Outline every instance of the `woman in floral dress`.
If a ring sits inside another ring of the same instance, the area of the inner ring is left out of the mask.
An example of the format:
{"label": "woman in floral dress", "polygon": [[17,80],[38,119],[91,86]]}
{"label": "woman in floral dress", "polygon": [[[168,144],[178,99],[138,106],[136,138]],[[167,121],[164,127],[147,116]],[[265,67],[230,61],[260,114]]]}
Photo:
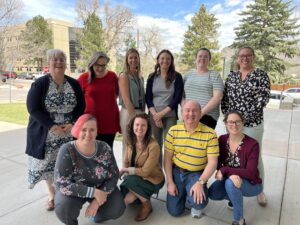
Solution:
{"label": "woman in floral dress", "polygon": [[50,73],[38,79],[32,84],[27,97],[27,109],[30,115],[27,130],[27,141],[26,152],[29,156],[28,165],[29,172],[28,176],[29,188],[33,188],[40,180],[46,180],[48,191],[48,199],[46,205],[47,210],[54,210],[54,198],[53,175],[57,154],[61,145],[73,139],[70,133],[73,124],[83,112],[85,107],[84,97],[79,84],[76,80],[64,74],[66,67],[66,56],[64,52],[58,49],[51,49],[47,51],[47,57]]}

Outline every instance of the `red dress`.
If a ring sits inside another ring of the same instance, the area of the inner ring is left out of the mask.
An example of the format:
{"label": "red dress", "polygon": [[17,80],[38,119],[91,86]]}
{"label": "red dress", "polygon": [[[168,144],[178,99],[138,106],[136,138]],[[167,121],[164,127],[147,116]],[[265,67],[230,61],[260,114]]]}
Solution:
{"label": "red dress", "polygon": [[104,77],[100,78],[94,77],[90,84],[88,81],[89,72],[86,72],[80,75],[78,79],[79,82],[84,94],[86,103],[85,113],[89,113],[94,115],[96,117],[97,121],[98,134],[115,134],[116,132],[120,132],[120,127],[119,110],[116,98],[118,95],[119,90],[118,85],[118,78],[116,74],[112,71],[108,71]]}

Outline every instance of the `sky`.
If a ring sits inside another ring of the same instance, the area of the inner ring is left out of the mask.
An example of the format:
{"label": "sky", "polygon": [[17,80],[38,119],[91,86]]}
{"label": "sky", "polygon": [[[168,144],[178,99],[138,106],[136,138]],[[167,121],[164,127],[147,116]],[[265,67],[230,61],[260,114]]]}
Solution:
{"label": "sky", "polygon": [[[191,23],[191,19],[195,12],[197,12],[202,4],[205,4],[207,11],[214,14],[221,26],[220,27],[217,35],[220,49],[221,49],[231,44],[235,38],[234,27],[237,27],[241,18],[238,14],[242,10],[244,10],[249,3],[253,2],[253,0],[110,0],[110,4],[113,6],[117,4],[120,4],[130,9],[134,14],[137,21],[135,28],[141,30],[145,27],[149,27],[153,25],[159,27],[163,40],[163,44],[162,48],[167,48],[175,52],[179,52],[183,45],[183,36],[188,27]],[[41,15],[45,18],[52,18],[65,20],[77,24],[77,15],[75,10],[76,0],[24,0],[24,8],[22,11],[25,18],[29,19],[37,15]],[[300,16],[300,0],[293,0],[293,6],[296,6],[295,16]]]}

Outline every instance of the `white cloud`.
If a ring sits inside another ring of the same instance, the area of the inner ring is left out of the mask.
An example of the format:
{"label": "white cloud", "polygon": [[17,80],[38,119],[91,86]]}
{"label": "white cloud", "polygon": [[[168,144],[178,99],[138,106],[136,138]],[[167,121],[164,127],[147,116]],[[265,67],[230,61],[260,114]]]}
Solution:
{"label": "white cloud", "polygon": [[240,5],[243,1],[244,0],[226,0],[225,3],[226,6],[232,6],[230,7]]}
{"label": "white cloud", "polygon": [[222,5],[221,4],[217,4],[213,6],[210,10],[211,13],[215,13],[214,14],[219,12],[223,10]]}
{"label": "white cloud", "polygon": [[193,13],[191,13],[187,14],[185,17],[184,15],[184,20],[187,22],[191,22],[191,20],[194,15]]}
{"label": "white cloud", "polygon": [[210,11],[212,14],[213,12],[218,20],[218,21],[221,25],[218,31],[219,31],[218,39],[219,43],[221,49],[233,43],[235,37],[236,37],[234,29],[236,27],[239,25],[239,20],[242,18],[237,14],[239,13],[246,8],[247,5],[253,1],[251,0],[242,1],[236,0],[228,0],[224,3],[228,5],[231,4],[230,6],[234,6],[234,2],[237,6],[237,4],[241,4],[241,6],[237,9],[233,9],[230,7],[223,7],[222,5],[218,4],[212,7]]}
{"label": "white cloud", "polygon": [[147,16],[139,16],[137,17],[138,25],[139,29],[142,29],[146,27],[150,27],[153,25],[157,26],[160,30],[161,31],[161,35],[164,41],[162,48],[166,48],[173,52],[179,52],[183,44],[183,37],[184,33],[187,28],[186,24],[182,23],[178,21],[172,20],[165,18],[155,18]]}
{"label": "white cloud", "polygon": [[54,18],[64,20],[71,22],[75,22],[76,13],[75,10],[75,5],[71,1],[49,0],[45,0],[41,1],[37,0],[28,0],[24,1],[24,12],[26,16],[26,19],[30,19],[35,16],[40,15],[44,17],[45,18]]}

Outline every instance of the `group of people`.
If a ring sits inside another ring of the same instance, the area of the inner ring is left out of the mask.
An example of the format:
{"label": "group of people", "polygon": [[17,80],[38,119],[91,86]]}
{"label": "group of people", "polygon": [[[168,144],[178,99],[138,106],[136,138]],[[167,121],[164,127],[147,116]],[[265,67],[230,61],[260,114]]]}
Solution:
{"label": "group of people", "polygon": [[[173,217],[183,214],[187,204],[191,209],[191,216],[198,219],[209,200],[228,200],[228,206],[234,209],[233,225],[246,224],[243,213],[243,196],[256,196],[259,204],[264,206],[268,203],[263,190],[264,171],[261,156],[261,146],[263,131],[263,109],[268,101],[270,93],[270,84],[268,74],[254,66],[255,54],[251,47],[247,46],[237,50],[237,71],[231,71],[224,84],[218,72],[208,69],[212,55],[208,48],[200,48],[197,52],[195,61],[196,69],[189,71],[184,77],[175,70],[174,58],[170,50],[163,50],[158,54],[153,72],[149,75],[145,91],[141,70],[140,57],[137,49],[129,49],[126,54],[123,71],[119,76],[106,68],[110,59],[104,52],[96,52],[92,57],[85,72],[76,80],[64,74],[66,67],[66,54],[58,49],[48,50],[47,57],[50,73],[40,78],[33,83],[27,97],[27,108],[30,116],[27,131],[27,147],[29,174],[29,188],[33,188],[40,180],[46,180],[48,189],[47,210],[54,210],[61,221],[66,224],[78,224],[78,217],[83,204],[89,202],[85,215],[97,223],[110,219],[116,219],[122,215],[127,205],[134,203],[141,204],[135,219],[139,221],[145,220],[152,211],[151,196],[158,193],[165,183],[167,187],[167,210]],[[113,144],[117,132],[123,133],[122,166],[119,171],[114,155]],[[227,134],[217,137],[215,130],[220,112],[220,105],[223,113]],[[178,106],[181,105],[182,124],[178,124]],[[207,182],[215,173],[215,181],[207,188]],[[117,187],[118,178],[123,182]],[[119,96],[120,112],[117,101]],[[145,113],[146,105],[149,113]]]}

